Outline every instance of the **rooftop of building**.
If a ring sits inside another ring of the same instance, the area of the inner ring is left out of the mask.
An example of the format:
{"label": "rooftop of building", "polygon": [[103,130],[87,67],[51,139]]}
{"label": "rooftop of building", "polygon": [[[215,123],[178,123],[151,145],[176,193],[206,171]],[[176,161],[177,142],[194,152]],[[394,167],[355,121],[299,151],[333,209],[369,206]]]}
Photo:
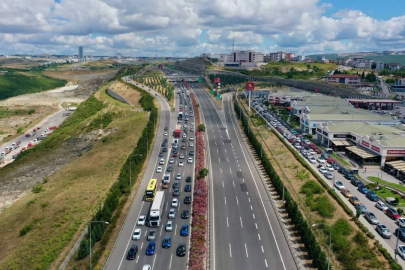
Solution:
{"label": "rooftop of building", "polygon": [[296,101],[297,106],[321,106],[340,105],[348,105],[349,103],[347,100],[336,97],[327,96],[323,95],[314,95],[310,96],[305,96],[306,100],[302,101]]}
{"label": "rooftop of building", "polygon": [[334,74],[326,77],[329,78],[360,78],[360,76],[359,75],[345,74]]}
{"label": "rooftop of building", "polygon": [[349,102],[364,103],[401,103],[401,101],[391,100],[375,99],[348,99]]}
{"label": "rooftop of building", "polygon": [[383,122],[398,122],[399,124],[399,120],[395,120],[392,116],[385,115],[371,114],[372,113],[366,114],[342,114],[344,113],[330,114],[325,113],[319,114],[315,114],[311,113],[306,115],[307,119],[313,121],[362,121]]}
{"label": "rooftop of building", "polygon": [[351,105],[338,105],[334,106],[326,105],[324,106],[309,106],[309,110],[311,110],[307,113],[311,115],[314,114],[348,114],[353,115],[351,114],[366,115],[370,115],[369,111],[363,109],[355,108]]}

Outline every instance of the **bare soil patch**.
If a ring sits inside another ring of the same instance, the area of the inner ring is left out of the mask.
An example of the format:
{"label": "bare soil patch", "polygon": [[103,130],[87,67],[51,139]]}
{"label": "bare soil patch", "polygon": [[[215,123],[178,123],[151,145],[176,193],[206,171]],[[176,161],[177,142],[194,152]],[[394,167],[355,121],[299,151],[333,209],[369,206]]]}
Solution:
{"label": "bare soil patch", "polygon": [[139,109],[143,108],[142,107],[139,103],[139,99],[141,98],[141,93],[128,86],[124,83],[120,81],[116,81],[111,84],[110,84],[109,88],[118,94],[124,97],[135,107]]}
{"label": "bare soil patch", "polygon": [[68,81],[78,82],[82,81],[86,81],[95,78],[102,76],[108,76],[112,74],[116,74],[117,70],[97,70],[93,71],[89,70],[66,70],[64,71],[47,71],[43,72],[44,75],[60,79],[64,79]]}

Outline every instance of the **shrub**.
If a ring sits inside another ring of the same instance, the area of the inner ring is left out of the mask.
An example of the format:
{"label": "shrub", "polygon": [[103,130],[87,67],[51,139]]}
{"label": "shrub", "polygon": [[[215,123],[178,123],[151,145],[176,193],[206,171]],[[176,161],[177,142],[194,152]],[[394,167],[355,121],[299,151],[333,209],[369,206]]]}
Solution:
{"label": "shrub", "polygon": [[20,134],[23,130],[23,128],[22,127],[18,127],[17,130],[17,134]]}
{"label": "shrub", "polygon": [[45,191],[45,190],[42,184],[37,184],[33,186],[32,191],[34,193],[39,193]]}
{"label": "shrub", "polygon": [[35,113],[35,110],[31,109],[28,111],[29,116],[30,115],[32,114]]}
{"label": "shrub", "polygon": [[33,227],[33,223],[28,223],[30,224],[26,224],[19,232],[19,236],[21,237],[27,234]]}
{"label": "shrub", "polygon": [[320,196],[314,199],[314,203],[311,208],[314,211],[318,211],[318,212],[322,217],[331,218],[333,217],[333,213],[337,210],[336,209],[331,203],[326,195],[322,195],[324,196]]}
{"label": "shrub", "polygon": [[37,199],[33,199],[29,201],[26,203],[26,206],[28,207],[34,204],[36,200]]}
{"label": "shrub", "polygon": [[205,125],[204,124],[200,124],[199,126],[198,124],[198,131],[205,132]]}
{"label": "shrub", "polygon": [[311,193],[316,194],[320,194],[324,192],[324,190],[317,182],[313,180],[308,180],[301,188],[301,193],[307,194]]}
{"label": "shrub", "polygon": [[199,178],[205,178],[208,174],[209,170],[206,168],[202,168],[199,172]]}

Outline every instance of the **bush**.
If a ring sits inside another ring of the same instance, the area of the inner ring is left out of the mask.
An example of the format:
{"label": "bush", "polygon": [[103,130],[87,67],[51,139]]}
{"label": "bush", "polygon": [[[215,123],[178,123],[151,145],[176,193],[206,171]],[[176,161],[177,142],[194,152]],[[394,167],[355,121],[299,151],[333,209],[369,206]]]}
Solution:
{"label": "bush", "polygon": [[31,109],[28,111],[28,115],[30,115],[36,112],[34,111],[36,110]]}
{"label": "bush", "polygon": [[37,194],[38,193],[45,191],[45,189],[42,184],[37,184],[33,186],[32,191],[32,192]]}
{"label": "bush", "polygon": [[317,182],[313,180],[308,180],[301,188],[301,193],[308,194],[310,193],[315,194],[320,194],[324,192],[324,190]]}
{"label": "bush", "polygon": [[23,130],[23,128],[22,127],[18,127],[17,130],[17,134],[20,134]]}
{"label": "bush", "polygon": [[205,125],[204,124],[200,124],[199,126],[198,124],[198,131],[205,132]]}
{"label": "bush", "polygon": [[19,236],[21,237],[27,234],[33,227],[33,223],[28,223],[30,224],[26,224],[19,232]]}
{"label": "bush", "polygon": [[321,196],[320,196],[314,199],[314,203],[312,204],[311,209],[314,211],[318,211],[319,214],[323,217],[327,218],[331,218],[333,217],[333,213],[337,210],[336,209],[330,202],[327,196],[325,195]]}

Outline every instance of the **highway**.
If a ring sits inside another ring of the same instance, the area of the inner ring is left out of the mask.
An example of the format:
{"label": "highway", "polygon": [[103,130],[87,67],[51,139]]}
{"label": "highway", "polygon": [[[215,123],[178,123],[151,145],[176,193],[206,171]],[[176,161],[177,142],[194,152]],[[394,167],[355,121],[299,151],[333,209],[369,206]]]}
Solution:
{"label": "highway", "polygon": [[[120,269],[125,270],[142,269],[143,265],[148,264],[152,266],[152,269],[187,269],[189,242],[190,232],[188,237],[179,236],[180,229],[183,224],[191,224],[191,204],[183,204],[185,195],[192,195],[192,192],[184,192],[185,180],[188,175],[193,177],[192,187],[194,187],[194,161],[191,165],[187,163],[188,154],[190,150],[195,150],[194,147],[189,147],[189,137],[194,135],[193,131],[188,133],[186,150],[179,150],[179,154],[185,154],[184,167],[178,167],[179,157],[174,158],[175,164],[168,164],[170,156],[172,158],[171,147],[171,143],[173,139],[173,132],[178,121],[177,120],[178,111],[171,113],[170,108],[165,99],[155,92],[151,91],[156,97],[160,104],[160,120],[156,140],[144,176],[133,201],[127,217],[104,269],[108,269],[115,270]],[[140,215],[147,216],[152,202],[144,202],[143,197],[148,183],[151,178],[157,178],[159,185],[158,190],[164,190],[166,199],[163,216],[162,226],[155,228],[157,232],[155,241],[156,245],[155,255],[149,256],[145,254],[148,243],[146,235],[151,228],[147,226],[137,226],[136,223]],[[180,188],[179,204],[175,219],[171,219],[173,222],[173,231],[167,233],[164,228],[168,220],[168,212],[171,207],[172,195],[172,185],[177,173],[182,174],[182,178]],[[161,150],[161,144],[166,137],[168,140],[168,152],[163,155],[165,162],[162,173],[156,172],[160,158],[158,155]],[[171,173],[170,189],[162,189],[161,184],[161,180],[166,172],[168,166],[173,166],[173,170]],[[126,257],[128,251],[132,244],[138,245],[138,253],[135,260],[127,260]],[[176,257],[176,249],[179,243],[185,243],[187,247],[187,253],[185,257]],[[141,239],[135,241],[131,239],[134,228],[142,228],[142,234]],[[165,236],[171,236],[172,240],[171,247],[167,249],[162,249],[162,241]],[[190,211],[190,219],[181,219],[181,212],[186,209]],[[164,128],[169,127],[168,136],[164,136]],[[179,99],[176,93],[176,108],[179,108]],[[128,82],[136,84],[148,91],[149,89],[138,84],[132,81]],[[195,122],[193,118],[190,118],[189,123]],[[192,106],[190,101],[187,106]]]}
{"label": "highway", "polygon": [[191,85],[200,105],[202,119],[206,127],[206,148],[210,173],[209,177],[211,182],[210,189],[211,203],[210,207],[211,223],[211,254],[211,269],[215,270],[230,269],[297,269],[290,250],[267,194],[252,160],[245,145],[242,140],[241,132],[233,112],[230,93],[223,95],[223,107],[224,113],[221,118],[213,103],[211,96],[197,84],[193,83]]}

